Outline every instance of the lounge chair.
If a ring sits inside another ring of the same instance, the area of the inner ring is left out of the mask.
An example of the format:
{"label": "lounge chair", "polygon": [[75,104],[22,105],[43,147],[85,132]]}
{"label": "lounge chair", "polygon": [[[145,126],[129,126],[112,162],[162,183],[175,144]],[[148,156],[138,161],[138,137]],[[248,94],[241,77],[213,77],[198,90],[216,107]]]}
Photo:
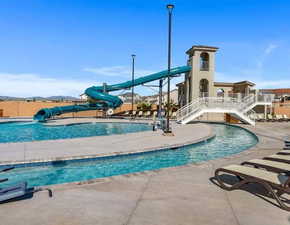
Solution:
{"label": "lounge chair", "polygon": [[266,121],[265,120],[264,115],[262,114],[257,114],[257,121],[262,122]]}
{"label": "lounge chair", "polygon": [[175,119],[177,115],[177,112],[172,112],[171,118]]}
{"label": "lounge chair", "polygon": [[280,162],[286,163],[290,163],[290,155],[280,154],[274,154],[276,155],[271,155],[263,158],[263,159],[275,161]]}
{"label": "lounge chair", "polygon": [[[284,141],[285,145],[283,149],[285,150],[290,150],[290,137],[286,137]],[[289,152],[290,152],[290,151],[287,151]]]}
{"label": "lounge chair", "polygon": [[273,122],[274,120],[273,116],[270,114],[267,115],[268,121],[269,121]]}
{"label": "lounge chair", "polygon": [[[22,182],[8,187],[2,188],[0,188],[0,203],[4,203],[11,200],[22,198],[29,194],[32,194],[36,192],[47,190],[49,193],[49,197],[52,197],[52,192],[50,189],[46,188],[45,189],[41,188],[27,188],[27,182]],[[14,169],[14,167],[6,167],[2,169],[0,169],[0,173],[3,172],[7,172],[10,170]],[[2,179],[1,178],[0,183],[8,181],[7,177],[6,179]]]}
{"label": "lounge chair", "polygon": [[289,120],[290,122],[290,118],[285,114],[282,115],[284,120],[288,122]]}
{"label": "lounge chair", "polygon": [[143,111],[139,111],[138,114],[139,117],[142,117],[143,115]]}
{"label": "lounge chair", "polygon": [[284,150],[277,153],[279,155],[290,155],[290,151],[288,150]]}
{"label": "lounge chair", "polygon": [[279,120],[277,121],[282,122],[284,120],[282,115],[278,114],[275,116],[276,120]]}
{"label": "lounge chair", "polygon": [[[220,168],[215,171],[215,177],[220,186],[226,190],[232,190],[237,189],[243,185],[250,183],[256,183],[262,185],[274,198],[280,206],[284,210],[290,211],[290,207],[286,205],[281,197],[285,193],[290,194],[290,176],[287,174],[279,174],[272,172],[240,165],[232,165]],[[226,185],[222,180],[219,173],[224,173],[233,175],[238,177],[238,181],[234,184],[230,186]]]}
{"label": "lounge chair", "polygon": [[133,116],[136,116],[137,112],[134,110],[132,113]]}
{"label": "lounge chair", "polygon": [[0,191],[0,203],[7,202],[5,201],[16,199],[14,198],[19,198],[24,196],[29,193],[30,193],[27,188],[27,183],[25,182],[19,184],[5,188],[1,188]]}
{"label": "lounge chair", "polygon": [[146,117],[150,117],[151,115],[151,111],[146,111],[144,115]]}
{"label": "lounge chair", "polygon": [[272,122],[276,122],[280,120],[279,119],[278,120],[277,115],[272,115]]}
{"label": "lounge chair", "polygon": [[168,114],[169,116],[170,119],[172,116],[172,110],[171,112],[170,110],[169,115],[167,111],[165,114],[166,118],[167,116]]}
{"label": "lounge chair", "polygon": [[258,159],[254,159],[252,160],[246,161],[240,164],[243,165],[253,166],[256,168],[261,168],[278,173],[281,173],[290,171],[290,164],[286,163],[284,163],[268,160]]}
{"label": "lounge chair", "polygon": [[130,111],[126,111],[124,114],[124,116],[129,116],[130,115]]}
{"label": "lounge chair", "polygon": [[5,167],[0,169],[0,174],[2,172],[6,172],[15,168],[16,167],[10,166],[9,167]]}

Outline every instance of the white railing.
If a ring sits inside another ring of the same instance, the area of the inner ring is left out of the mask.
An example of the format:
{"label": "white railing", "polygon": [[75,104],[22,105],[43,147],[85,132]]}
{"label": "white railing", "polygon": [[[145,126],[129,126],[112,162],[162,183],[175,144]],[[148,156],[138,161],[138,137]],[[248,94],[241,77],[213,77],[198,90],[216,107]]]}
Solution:
{"label": "white railing", "polygon": [[261,103],[265,104],[266,103],[272,103],[273,99],[274,99],[274,95],[268,94],[260,94],[254,95],[253,93],[242,98],[238,95],[236,95],[240,97],[202,97],[184,106],[177,111],[177,121],[182,121],[196,114],[197,115],[199,111],[203,110],[207,110],[216,109],[217,112],[228,111],[233,112],[233,111],[244,116],[249,119],[255,118],[255,113],[252,109],[256,104]]}
{"label": "white railing", "polygon": [[256,101],[261,102],[268,103],[272,103],[274,100],[275,95],[273,94],[257,94],[256,97]]}
{"label": "white railing", "polygon": [[196,113],[196,111],[200,109],[200,104],[199,100],[201,99],[198,99],[184,106],[177,111],[177,119],[179,120],[183,120],[184,118],[189,116],[195,113]]}
{"label": "white railing", "polygon": [[239,107],[238,105],[238,110],[241,111],[243,111],[252,105],[256,103],[255,102],[256,100],[255,95],[249,95],[247,96],[241,100]]}

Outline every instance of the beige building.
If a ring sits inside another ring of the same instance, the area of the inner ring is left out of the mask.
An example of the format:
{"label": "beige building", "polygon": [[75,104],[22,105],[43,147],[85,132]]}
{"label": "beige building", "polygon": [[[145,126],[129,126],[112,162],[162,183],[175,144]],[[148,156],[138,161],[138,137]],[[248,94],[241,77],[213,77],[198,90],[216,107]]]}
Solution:
{"label": "beige building", "polygon": [[240,94],[242,97],[256,91],[252,88],[256,85],[254,83],[247,81],[243,81],[234,83],[224,82],[215,82],[215,55],[219,48],[210,46],[194,45],[185,53],[189,56],[187,64],[192,67],[191,71],[185,75],[185,81],[181,83],[177,84],[178,90],[178,102],[180,106],[185,105],[197,98],[202,97],[230,97],[234,95]]}
{"label": "beige building", "polygon": [[[142,101],[152,104],[159,104],[159,94],[155,94],[155,95],[146,96],[142,97]],[[177,89],[175,89],[170,91],[170,99],[171,103],[176,104],[176,105],[179,104],[179,98],[178,100],[179,95],[178,91],[180,91]],[[163,92],[162,95],[162,103],[165,104],[167,103],[167,92]]]}

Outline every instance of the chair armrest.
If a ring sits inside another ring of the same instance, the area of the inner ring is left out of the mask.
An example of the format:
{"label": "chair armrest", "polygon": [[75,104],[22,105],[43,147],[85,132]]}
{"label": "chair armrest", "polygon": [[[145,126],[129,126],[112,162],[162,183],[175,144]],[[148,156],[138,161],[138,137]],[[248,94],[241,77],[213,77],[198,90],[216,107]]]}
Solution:
{"label": "chair armrest", "polygon": [[290,171],[286,171],[288,172],[283,172],[286,176],[290,176]]}
{"label": "chair armrest", "polygon": [[0,172],[6,172],[15,168],[14,166],[9,166],[11,167],[8,167],[0,169]]}
{"label": "chair armrest", "polygon": [[8,178],[4,178],[6,179],[0,179],[0,183],[8,181]]}

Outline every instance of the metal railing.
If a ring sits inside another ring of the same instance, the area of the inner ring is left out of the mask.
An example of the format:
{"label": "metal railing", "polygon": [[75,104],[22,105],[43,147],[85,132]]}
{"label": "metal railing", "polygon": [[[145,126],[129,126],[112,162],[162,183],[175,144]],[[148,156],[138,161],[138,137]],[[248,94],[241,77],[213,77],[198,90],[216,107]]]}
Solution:
{"label": "metal railing", "polygon": [[252,109],[248,111],[243,113],[244,115],[245,116],[249,118],[250,119],[255,122],[255,121],[257,117],[256,116],[256,112]]}
{"label": "metal railing", "polygon": [[273,99],[274,99],[274,95],[268,94],[259,94],[255,95],[253,94],[249,94],[240,99],[240,95],[237,95],[237,97],[201,97],[194,101],[184,106],[177,111],[177,121],[181,121],[192,116],[193,115],[204,109],[212,109],[230,111],[235,111],[240,114],[247,117],[249,119],[255,118],[255,113],[252,109],[256,103],[260,102],[265,103],[272,103]]}
{"label": "metal railing", "polygon": [[201,99],[196,99],[198,100],[193,101],[179,109],[177,112],[177,120],[182,120],[186,117],[190,116],[195,113],[196,113],[196,111],[200,109],[200,104],[199,100]]}
{"label": "metal railing", "polygon": [[274,99],[275,95],[273,94],[260,94],[260,93],[256,95],[256,101],[260,102],[271,103],[275,100]]}

